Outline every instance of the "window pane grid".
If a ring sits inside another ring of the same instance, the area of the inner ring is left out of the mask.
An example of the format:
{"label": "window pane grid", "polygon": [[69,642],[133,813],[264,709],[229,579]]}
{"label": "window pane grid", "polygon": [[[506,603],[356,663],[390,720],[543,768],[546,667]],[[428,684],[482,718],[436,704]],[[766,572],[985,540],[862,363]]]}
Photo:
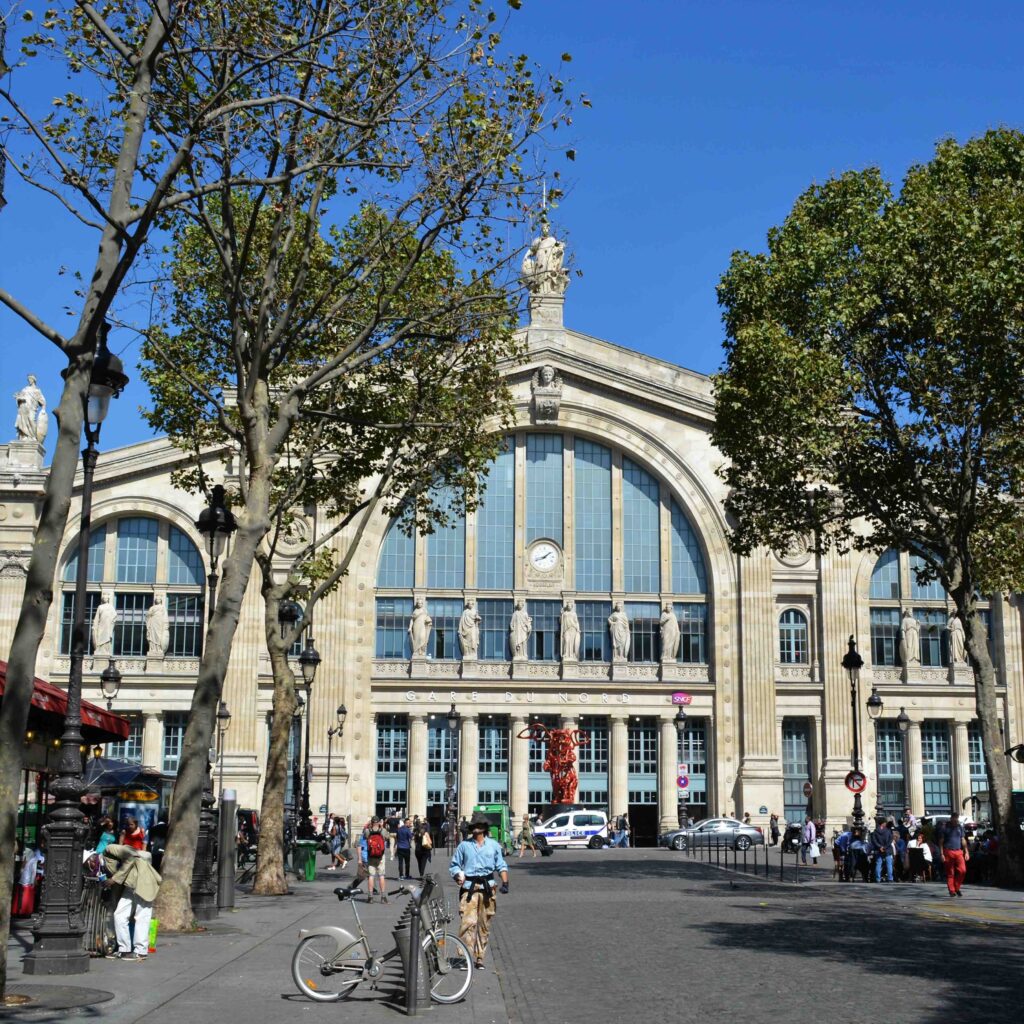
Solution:
{"label": "window pane grid", "polygon": [[561,434],[549,434],[529,433],[526,438],[526,544],[542,536],[562,544],[563,482],[563,440]]}
{"label": "window pane grid", "polygon": [[624,588],[627,593],[656,593],[660,591],[660,538],[659,485],[653,477],[629,459],[623,458],[622,471],[623,562]]}
{"label": "window pane grid", "polygon": [[188,712],[165,712],[163,718],[164,722],[163,745],[163,761],[162,770],[169,774],[176,774],[179,766],[184,734],[187,725],[188,717]]}
{"label": "window pane grid", "polygon": [[707,590],[705,565],[702,552],[690,522],[677,502],[671,501],[671,535],[672,591],[677,594],[705,594]]}
{"label": "window pane grid", "polygon": [[413,607],[412,598],[376,598],[376,658],[409,658],[411,654],[411,646],[407,630]]}
{"label": "window pane grid", "polygon": [[[66,655],[71,654],[72,637],[75,602],[75,591],[65,591],[62,596],[62,604],[60,638],[60,653]],[[101,595],[97,592],[87,592],[85,623],[86,642],[85,647],[85,655],[93,654],[92,633],[91,626],[96,610],[101,600]]]}
{"label": "window pane grid", "polygon": [[156,569],[158,524],[155,519],[138,517],[121,519],[117,526],[117,560],[116,581],[123,583],[154,583],[156,578]]}
{"label": "window pane grid", "polygon": [[893,721],[876,722],[876,757],[878,768],[879,798],[884,809],[896,813],[901,812],[906,805],[904,772],[903,739],[897,722]]}
{"label": "window pane grid", "polygon": [[202,560],[198,549],[182,531],[171,525],[168,537],[168,575],[167,582],[173,585],[187,585],[203,586],[205,581]]}
{"label": "window pane grid", "polygon": [[169,645],[166,653],[168,657],[185,657],[192,658],[202,656],[204,600],[202,595],[190,594],[168,594],[166,599],[169,630]]}
{"label": "window pane grid", "polygon": [[376,770],[378,774],[400,774],[407,772],[408,760],[408,719],[401,715],[380,715],[377,721],[377,739]]}
{"label": "window pane grid", "polygon": [[433,624],[429,647],[435,659],[444,660],[458,660],[461,656],[461,649],[458,639],[458,627],[463,609],[462,599],[427,599],[427,610]]}
{"label": "window pane grid", "polygon": [[675,603],[674,608],[680,629],[680,645],[678,655],[678,662],[692,664],[707,664],[707,605],[700,603]]}
{"label": "window pane grid", "polygon": [[149,651],[146,632],[146,612],[153,602],[152,593],[115,593],[115,604],[118,617],[114,627],[113,652],[115,657],[142,657]]}
{"label": "window pane grid", "polygon": [[871,599],[879,600],[900,599],[900,580],[899,553],[893,549],[889,549],[878,558],[871,575],[869,595]]}
{"label": "window pane grid", "polygon": [[951,749],[948,725],[944,722],[936,721],[925,721],[921,727],[922,769],[924,780],[925,813],[948,813],[952,807],[951,764]]}
{"label": "window pane grid", "polygon": [[458,739],[456,730],[449,730],[446,719],[440,724],[429,723],[428,731],[427,769],[429,773],[444,773],[457,770],[457,759]]}
{"label": "window pane grid", "polygon": [[[101,582],[104,578],[105,559],[106,525],[101,525],[90,532],[88,551],[88,557],[87,578],[88,582]],[[77,541],[72,546],[73,552],[67,562],[65,568],[63,578],[65,582],[75,582],[77,573],[78,556],[77,551]]]}
{"label": "window pane grid", "polygon": [[803,794],[803,785],[810,780],[810,758],[809,725],[805,719],[784,719],[782,731],[782,752],[784,813],[787,821],[801,821],[807,806],[807,799]]}
{"label": "window pane grid", "polygon": [[576,603],[576,609],[580,625],[581,637],[580,658],[581,662],[609,662],[611,658],[611,643],[607,620],[611,613],[611,601],[581,601]]}
{"label": "window pane grid", "polygon": [[945,610],[934,609],[914,608],[914,616],[920,625],[920,659],[922,667],[942,667],[948,665],[948,636],[945,629],[947,618]]}
{"label": "window pane grid", "polygon": [[406,534],[401,528],[397,517],[390,525],[381,548],[381,552],[378,565],[377,586],[381,588],[392,589],[412,588],[414,584],[415,555],[415,536]]}
{"label": "window pane grid", "polygon": [[880,666],[896,666],[900,664],[899,653],[900,613],[899,608],[870,608],[871,650],[872,664]]}
{"label": "window pane grid", "polygon": [[515,492],[514,487],[515,463],[514,438],[505,438],[506,449],[499,453],[487,475],[482,499],[477,511],[477,544],[476,559],[477,587],[481,589],[511,589],[514,584],[514,526]]}
{"label": "window pane grid", "polygon": [[508,648],[508,631],[514,603],[509,599],[480,599],[477,604],[481,619],[480,628],[480,660],[506,661],[509,659]]}
{"label": "window pane grid", "polygon": [[504,773],[508,771],[509,761],[509,730],[507,722],[478,722],[479,754],[478,769],[480,773]]}
{"label": "window pane grid", "polygon": [[909,559],[910,569],[911,598],[915,600],[926,600],[945,601],[946,595],[941,583],[936,580],[923,584],[918,582],[917,570],[922,570],[927,566],[925,561],[920,555],[911,555]]}
{"label": "window pane grid", "polygon": [[465,585],[465,515],[458,512],[456,496],[453,489],[447,488],[439,499],[439,505],[447,508],[452,520],[447,526],[440,526],[427,536],[427,586],[444,589],[462,589]]}
{"label": "window pane grid", "polygon": [[561,601],[532,600],[527,602],[527,611],[532,620],[532,631],[528,639],[528,659],[534,661],[558,661],[560,656],[560,623]]}
{"label": "window pane grid", "polygon": [[576,588],[580,591],[611,591],[612,584],[611,451],[603,446],[578,438],[575,442],[575,560]]}
{"label": "window pane grid", "polygon": [[640,663],[652,663],[660,660],[660,605],[655,602],[625,602],[624,611],[630,621],[631,637],[630,661]]}
{"label": "window pane grid", "polygon": [[607,773],[609,766],[609,734],[607,718],[585,716],[580,719],[580,733],[588,738],[590,742],[579,747],[578,756],[579,770],[580,774],[598,774]]}
{"label": "window pane grid", "polygon": [[655,725],[644,722],[630,722],[628,732],[627,744],[628,752],[628,771],[630,775],[642,775],[657,776],[657,737]]}
{"label": "window pane grid", "polygon": [[124,740],[106,745],[104,757],[121,760],[134,764],[142,764],[142,758],[144,721],[138,713],[128,713],[125,717],[129,718],[130,728],[129,736]]}
{"label": "window pane grid", "polygon": [[807,664],[809,660],[808,653],[808,625],[806,616],[798,610],[794,609],[784,611],[780,619],[779,633],[780,661],[784,664]]}

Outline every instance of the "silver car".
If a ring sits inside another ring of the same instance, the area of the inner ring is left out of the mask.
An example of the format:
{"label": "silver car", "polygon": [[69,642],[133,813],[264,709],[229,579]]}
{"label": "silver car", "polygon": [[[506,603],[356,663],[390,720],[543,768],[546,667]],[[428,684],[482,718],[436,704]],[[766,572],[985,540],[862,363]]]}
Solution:
{"label": "silver car", "polygon": [[691,846],[716,846],[743,851],[755,845],[764,845],[765,841],[762,831],[757,826],[747,825],[736,819],[723,817],[702,820],[689,827],[674,830],[659,836],[659,845],[683,852]]}

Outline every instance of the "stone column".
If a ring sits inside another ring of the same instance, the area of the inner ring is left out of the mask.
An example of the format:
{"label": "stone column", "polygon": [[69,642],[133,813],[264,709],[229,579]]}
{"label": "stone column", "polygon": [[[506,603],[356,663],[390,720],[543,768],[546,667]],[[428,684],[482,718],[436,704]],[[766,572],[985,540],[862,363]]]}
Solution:
{"label": "stone column", "polygon": [[510,759],[510,809],[515,815],[514,826],[527,811],[529,802],[529,740],[518,740],[517,737],[527,725],[527,719],[520,715],[512,715],[510,719],[509,727]]}
{"label": "stone column", "polygon": [[905,736],[906,748],[906,767],[907,777],[906,781],[907,795],[912,812],[917,816],[921,816],[924,812],[924,791],[922,765],[921,729],[920,722],[912,721]]}
{"label": "stone column", "polygon": [[965,808],[964,803],[972,794],[970,772],[968,732],[968,722],[957,721],[952,723],[954,728],[953,759],[953,777],[952,781],[953,793],[953,808],[960,811],[963,815],[972,816],[969,807]]}
{"label": "stone column", "polygon": [[459,761],[459,814],[471,818],[472,810],[477,803],[478,789],[479,742],[478,717],[474,714],[467,714],[462,716],[461,727]]}
{"label": "stone column", "polygon": [[162,770],[163,758],[163,729],[162,712],[145,712],[144,718],[142,757],[143,765]]}
{"label": "stone column", "polygon": [[679,749],[679,739],[673,717],[666,713],[660,720],[659,753],[660,770],[659,775],[659,805],[660,827],[663,832],[679,827],[679,792],[676,779]]}
{"label": "stone column", "polygon": [[422,714],[410,714],[409,719],[409,741],[407,771],[407,802],[406,811],[407,815],[426,815],[427,789],[427,717]]}
{"label": "stone column", "polygon": [[613,816],[627,811],[628,807],[628,716],[624,713],[610,716],[610,747],[609,751],[610,799],[609,813]]}

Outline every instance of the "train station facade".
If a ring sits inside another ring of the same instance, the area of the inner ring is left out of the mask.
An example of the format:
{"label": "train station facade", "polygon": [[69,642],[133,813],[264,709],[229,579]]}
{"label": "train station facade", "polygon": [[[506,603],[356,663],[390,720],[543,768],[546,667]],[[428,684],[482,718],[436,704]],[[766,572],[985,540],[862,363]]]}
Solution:
{"label": "train station facade", "polygon": [[[868,783],[864,806],[940,813],[985,798],[986,785],[972,680],[942,588],[918,583],[912,559],[897,551],[818,556],[801,547],[739,558],[728,550],[719,454],[710,443],[714,401],[709,378],[563,326],[564,287],[532,296],[526,359],[506,370],[517,413],[478,510],[429,536],[411,538],[383,518],[368,525],[350,574],[317,612],[315,639],[323,660],[308,703],[313,811],[325,805],[330,771],[330,809],[360,817],[392,805],[439,816],[448,771],[455,773],[462,812],[479,802],[506,801],[517,815],[549,802],[543,743],[520,736],[533,721],[579,729],[579,801],[631,815],[637,837],[648,840],[677,821],[683,803],[693,816],[748,813],[760,824],[773,812],[791,819],[809,809],[835,823],[847,818],[853,732],[849,677],[840,664],[853,634],[866,663],[859,678],[860,746]],[[118,610],[113,649],[125,681],[113,709],[132,718],[132,736],[107,752],[175,772],[201,652],[207,566],[194,522],[202,502],[173,488],[170,475],[182,457],[164,439],[101,453],[96,476],[90,549],[90,613],[107,592]],[[258,586],[246,596],[223,695],[233,717],[225,738],[224,781],[238,790],[240,805],[258,807],[268,745],[272,687]],[[30,452],[0,445],[0,649],[7,650],[16,621],[45,470]],[[1024,615],[1020,598],[993,595],[987,603],[1006,745],[1024,740]],[[67,680],[77,520],[71,517],[38,674],[62,687]],[[160,594],[169,613],[167,651],[148,650],[145,614]],[[318,525],[315,515],[299,515],[291,542],[299,546]],[[86,699],[99,700],[98,663],[86,659]],[[884,702],[877,721],[862,712],[873,686]],[[341,737],[327,735],[341,702],[349,711]],[[295,722],[293,752],[298,757],[304,725]],[[466,607],[477,630],[466,643]],[[448,728],[450,706],[459,712],[458,728]],[[911,721],[904,732],[896,722],[902,708]]]}

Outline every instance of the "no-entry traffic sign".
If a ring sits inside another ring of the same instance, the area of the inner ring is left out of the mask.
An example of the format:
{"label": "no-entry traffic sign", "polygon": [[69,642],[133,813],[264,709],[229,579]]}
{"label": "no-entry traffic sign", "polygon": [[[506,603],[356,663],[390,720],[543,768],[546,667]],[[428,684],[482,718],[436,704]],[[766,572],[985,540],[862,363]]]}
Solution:
{"label": "no-entry traffic sign", "polygon": [[677,777],[677,785],[679,789],[684,790],[688,789],[690,782],[688,775],[681,775]]}
{"label": "no-entry traffic sign", "polygon": [[813,785],[810,781],[806,781],[803,786],[803,795],[808,798],[812,797],[813,791]]}
{"label": "no-entry traffic sign", "polygon": [[867,783],[867,779],[863,772],[852,770],[845,775],[845,784],[847,789],[856,794],[864,791]]}

